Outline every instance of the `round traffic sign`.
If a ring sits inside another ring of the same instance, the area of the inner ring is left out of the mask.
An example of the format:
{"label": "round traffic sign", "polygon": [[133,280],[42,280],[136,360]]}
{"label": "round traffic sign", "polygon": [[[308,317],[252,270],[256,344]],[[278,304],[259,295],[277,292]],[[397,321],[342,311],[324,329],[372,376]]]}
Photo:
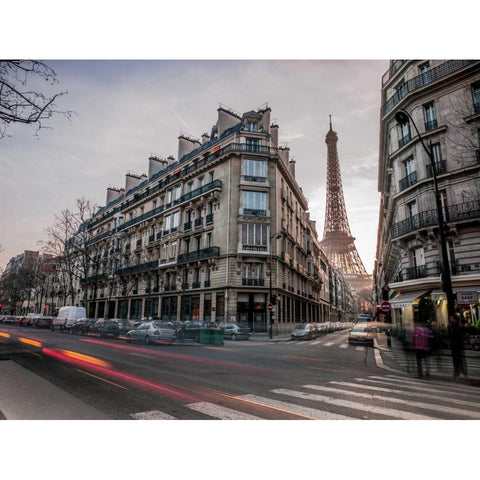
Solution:
{"label": "round traffic sign", "polygon": [[391,306],[390,302],[386,301],[383,301],[381,304],[381,309],[385,312],[386,312],[390,311],[391,307]]}
{"label": "round traffic sign", "polygon": [[272,311],[273,309],[273,305],[270,303],[269,302],[267,309],[268,307],[268,311]]}

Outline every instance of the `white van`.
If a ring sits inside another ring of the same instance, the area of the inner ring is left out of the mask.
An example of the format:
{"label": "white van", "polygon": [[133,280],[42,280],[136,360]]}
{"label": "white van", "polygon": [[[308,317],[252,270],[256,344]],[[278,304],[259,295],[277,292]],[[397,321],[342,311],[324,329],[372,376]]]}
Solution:
{"label": "white van", "polygon": [[75,322],[81,318],[86,318],[86,308],[84,307],[66,306],[59,309],[57,317],[53,317],[52,327],[51,327],[53,331],[57,327],[61,330],[65,329],[69,329]]}

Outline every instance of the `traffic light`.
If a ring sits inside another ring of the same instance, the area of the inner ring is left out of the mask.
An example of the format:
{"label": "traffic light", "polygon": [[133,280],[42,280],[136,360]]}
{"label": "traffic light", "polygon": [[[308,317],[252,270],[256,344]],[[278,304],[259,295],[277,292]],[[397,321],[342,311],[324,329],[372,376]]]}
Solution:
{"label": "traffic light", "polygon": [[382,289],[382,300],[384,301],[388,301],[389,299],[389,294],[390,288],[388,286],[384,286]]}
{"label": "traffic light", "polygon": [[273,305],[275,305],[277,300],[277,297],[275,295],[271,295],[270,298],[270,303]]}

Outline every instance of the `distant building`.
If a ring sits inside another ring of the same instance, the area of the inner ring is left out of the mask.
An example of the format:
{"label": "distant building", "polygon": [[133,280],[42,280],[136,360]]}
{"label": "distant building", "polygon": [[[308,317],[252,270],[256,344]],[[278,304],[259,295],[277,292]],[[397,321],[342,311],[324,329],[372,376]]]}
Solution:
{"label": "distant building", "polygon": [[196,139],[184,134],[179,135],[178,159],[149,156],[148,174],[127,173],[123,188],[108,187],[106,203],[83,228],[90,235],[91,267],[84,285],[89,316],[135,318],[160,316],[165,320],[237,321],[248,324],[253,331],[265,331],[268,324],[268,305],[273,302],[276,331],[288,330],[294,323],[352,319],[355,312],[353,296],[342,275],[330,265],[320,245],[315,226],[308,213],[308,202],[295,178],[295,162],[289,158],[289,147],[279,145],[279,126],[270,122],[271,109],[266,107],[240,114],[220,105],[217,121],[210,133]]}
{"label": "distant building", "polygon": [[479,314],[480,266],[480,60],[408,60],[394,60],[382,80],[382,101],[380,125],[380,150],[378,186],[381,196],[375,276],[377,302],[381,304],[383,288],[391,303],[393,322],[401,327],[422,319],[447,324],[446,298],[440,282],[443,266],[440,250],[438,221],[431,164],[412,123],[397,124],[394,114],[400,109],[406,110],[412,117],[425,143],[433,154],[443,210],[449,230],[447,234],[448,253],[457,309],[466,323],[475,322]]}

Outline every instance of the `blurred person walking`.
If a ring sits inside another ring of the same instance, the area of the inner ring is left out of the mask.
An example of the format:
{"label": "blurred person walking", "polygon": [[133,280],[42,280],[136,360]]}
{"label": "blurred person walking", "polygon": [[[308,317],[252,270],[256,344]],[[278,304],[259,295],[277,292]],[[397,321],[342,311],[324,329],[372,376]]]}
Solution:
{"label": "blurred person walking", "polygon": [[417,373],[416,378],[423,378],[424,374],[423,369],[425,365],[425,375],[428,379],[430,375],[430,367],[427,355],[429,354],[433,335],[430,328],[425,324],[418,324],[413,328],[412,343],[412,347],[415,352],[417,367]]}
{"label": "blurred person walking", "polygon": [[458,315],[450,315],[449,320],[448,328],[449,339],[451,351],[454,370],[453,378],[458,378],[461,372],[465,378],[468,377],[466,361],[463,351],[463,334]]}

